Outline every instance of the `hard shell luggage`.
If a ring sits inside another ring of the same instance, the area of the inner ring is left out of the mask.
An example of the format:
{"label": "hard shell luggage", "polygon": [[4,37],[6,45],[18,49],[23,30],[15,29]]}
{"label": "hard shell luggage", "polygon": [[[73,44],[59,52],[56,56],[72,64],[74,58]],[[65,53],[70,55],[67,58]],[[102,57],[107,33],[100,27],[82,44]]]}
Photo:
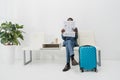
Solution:
{"label": "hard shell luggage", "polygon": [[93,71],[97,72],[97,61],[96,52],[96,48],[94,46],[86,45],[84,46],[80,46],[79,49],[79,63],[80,69],[83,73],[86,69],[86,71]]}

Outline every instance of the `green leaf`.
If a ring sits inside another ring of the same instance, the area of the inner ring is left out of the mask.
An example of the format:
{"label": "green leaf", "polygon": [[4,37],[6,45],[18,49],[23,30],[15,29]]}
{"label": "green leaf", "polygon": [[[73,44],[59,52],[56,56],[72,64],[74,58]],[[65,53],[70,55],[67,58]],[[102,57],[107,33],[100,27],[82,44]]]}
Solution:
{"label": "green leaf", "polygon": [[19,37],[20,39],[24,40],[23,35],[20,34]]}
{"label": "green leaf", "polygon": [[23,25],[20,25],[16,24],[16,28],[18,29],[22,29],[23,27]]}
{"label": "green leaf", "polygon": [[8,42],[6,38],[2,38],[1,41],[2,44],[6,44]]}

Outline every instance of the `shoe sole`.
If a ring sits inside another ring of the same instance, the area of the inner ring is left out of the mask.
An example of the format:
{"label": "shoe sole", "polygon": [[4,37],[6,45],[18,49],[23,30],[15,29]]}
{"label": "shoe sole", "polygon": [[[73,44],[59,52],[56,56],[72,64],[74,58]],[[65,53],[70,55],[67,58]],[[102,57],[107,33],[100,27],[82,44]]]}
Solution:
{"label": "shoe sole", "polygon": [[72,68],[68,68],[70,69],[64,71],[63,69],[63,73],[64,72],[68,71]]}

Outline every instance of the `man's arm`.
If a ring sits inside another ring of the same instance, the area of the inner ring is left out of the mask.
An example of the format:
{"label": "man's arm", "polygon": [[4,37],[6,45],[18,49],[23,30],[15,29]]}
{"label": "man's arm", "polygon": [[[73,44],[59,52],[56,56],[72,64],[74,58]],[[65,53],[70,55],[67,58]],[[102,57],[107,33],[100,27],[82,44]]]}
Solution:
{"label": "man's arm", "polygon": [[66,37],[63,36],[63,34],[65,31],[63,28],[61,31],[62,34],[61,35],[63,40],[67,39],[66,38]]}
{"label": "man's arm", "polygon": [[78,29],[76,27],[73,31],[75,32],[75,39],[78,39]]}

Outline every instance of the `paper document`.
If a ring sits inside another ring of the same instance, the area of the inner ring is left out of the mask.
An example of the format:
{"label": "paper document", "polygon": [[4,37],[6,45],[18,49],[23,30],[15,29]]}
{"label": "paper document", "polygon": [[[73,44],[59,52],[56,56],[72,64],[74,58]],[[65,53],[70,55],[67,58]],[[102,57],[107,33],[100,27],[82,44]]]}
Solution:
{"label": "paper document", "polygon": [[63,36],[68,37],[75,37],[75,32],[72,30],[75,29],[75,25],[74,21],[66,21],[65,20],[64,25],[65,33],[64,31]]}

